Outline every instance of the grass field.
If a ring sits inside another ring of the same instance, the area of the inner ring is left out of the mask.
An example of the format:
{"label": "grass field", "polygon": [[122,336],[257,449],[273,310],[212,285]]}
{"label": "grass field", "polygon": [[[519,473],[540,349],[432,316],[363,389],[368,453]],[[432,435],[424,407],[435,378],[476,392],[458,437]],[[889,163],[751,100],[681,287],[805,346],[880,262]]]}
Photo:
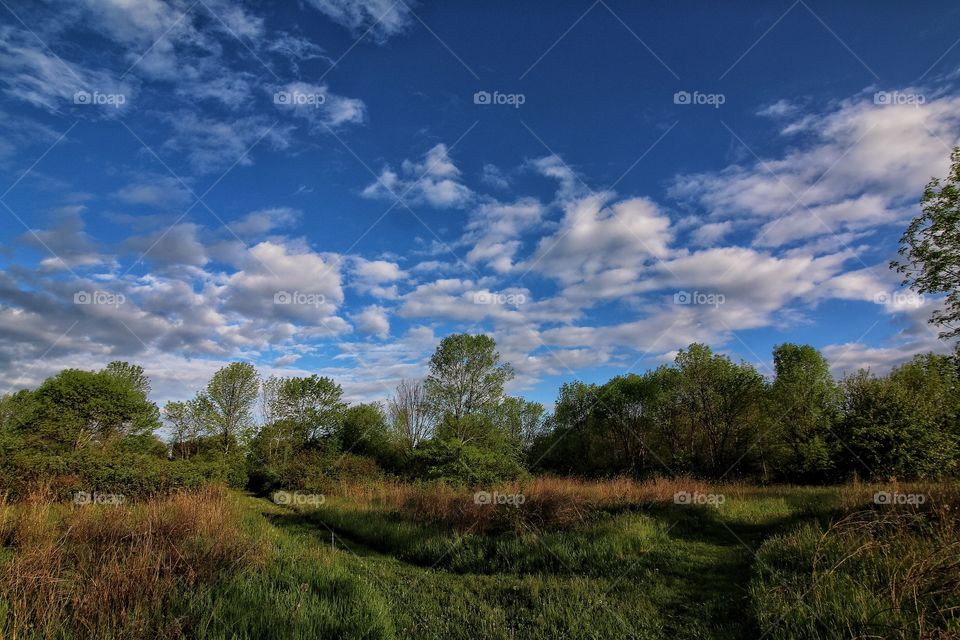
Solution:
{"label": "grass field", "polygon": [[[0,638],[114,637],[331,638],[960,638],[960,552],[956,527],[957,489],[947,486],[808,488],[761,488],[739,485],[711,487],[683,481],[586,483],[546,479],[496,489],[501,496],[523,495],[522,503],[477,504],[474,492],[394,484],[338,487],[320,504],[284,506],[263,498],[215,489],[124,506],[63,505],[38,492],[28,502],[3,505],[1,522]],[[875,505],[874,493],[883,490],[902,495],[924,495],[924,504]],[[674,497],[678,492],[695,497],[679,505]]]}

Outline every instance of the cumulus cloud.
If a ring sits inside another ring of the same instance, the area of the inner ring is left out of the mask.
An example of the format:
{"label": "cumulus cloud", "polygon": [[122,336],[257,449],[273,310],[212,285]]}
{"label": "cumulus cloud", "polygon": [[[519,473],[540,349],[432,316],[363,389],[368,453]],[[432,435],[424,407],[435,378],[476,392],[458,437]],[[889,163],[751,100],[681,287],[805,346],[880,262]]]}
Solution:
{"label": "cumulus cloud", "polygon": [[386,339],[389,335],[390,325],[387,310],[383,307],[376,305],[372,305],[365,308],[353,317],[355,323],[358,331],[362,333],[376,335],[382,339]]}
{"label": "cumulus cloud", "polygon": [[366,187],[362,193],[365,197],[392,200],[398,198],[427,203],[436,208],[457,208],[465,206],[473,196],[473,191],[461,182],[461,172],[452,161],[445,144],[440,143],[429,150],[424,156],[422,161],[404,160],[398,173],[389,167],[384,168],[377,180]]}
{"label": "cumulus cloud", "polygon": [[615,268],[627,268],[638,274],[648,260],[661,260],[670,254],[669,245],[673,238],[669,217],[649,198],[634,198],[608,204],[611,194],[595,194],[569,202],[556,232],[541,239],[531,259],[523,267],[550,275],[566,283],[574,283]]}

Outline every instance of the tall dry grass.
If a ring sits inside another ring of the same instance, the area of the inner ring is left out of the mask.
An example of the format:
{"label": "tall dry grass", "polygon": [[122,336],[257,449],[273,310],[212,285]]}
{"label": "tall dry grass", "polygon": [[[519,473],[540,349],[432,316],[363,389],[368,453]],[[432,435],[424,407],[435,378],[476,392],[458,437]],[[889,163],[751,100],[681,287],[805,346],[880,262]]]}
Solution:
{"label": "tall dry grass", "polygon": [[[342,483],[334,492],[337,497],[347,499],[353,508],[392,512],[404,519],[445,525],[460,531],[485,532],[512,529],[537,531],[549,528],[564,528],[582,523],[599,513],[641,506],[672,503],[677,492],[711,492],[711,485],[688,478],[664,478],[641,482],[625,478],[591,481],[552,477],[537,477],[525,480],[503,484],[483,490],[490,498],[490,503],[478,498],[478,490],[439,484],[411,484],[387,482],[378,485]],[[493,495],[510,496],[507,502],[497,503]],[[739,485],[726,485],[726,491],[740,491]]]}
{"label": "tall dry grass", "polygon": [[0,544],[13,547],[13,557],[0,568],[0,598],[5,602],[6,616],[0,620],[0,636],[14,640],[21,638],[52,638],[66,635],[96,638],[117,637],[128,638],[177,637],[183,635],[185,621],[161,614],[179,589],[192,589],[244,563],[258,562],[263,554],[259,544],[240,529],[236,504],[223,488],[209,488],[189,493],[179,493],[128,506],[72,505],[56,503],[49,489],[33,490],[24,502],[0,504]]}

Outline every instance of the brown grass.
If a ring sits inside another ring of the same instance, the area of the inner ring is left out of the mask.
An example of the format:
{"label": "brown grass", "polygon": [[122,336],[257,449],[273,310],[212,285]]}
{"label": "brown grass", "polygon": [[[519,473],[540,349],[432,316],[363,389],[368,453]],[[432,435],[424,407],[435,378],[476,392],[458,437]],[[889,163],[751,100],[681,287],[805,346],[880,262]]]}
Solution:
{"label": "brown grass", "polygon": [[64,505],[54,502],[49,489],[34,490],[23,503],[0,504],[0,543],[14,547],[14,557],[0,569],[0,595],[9,607],[6,619],[0,619],[0,636],[11,638],[55,637],[65,630],[84,637],[116,636],[126,638],[175,637],[181,634],[180,621],[164,618],[166,627],[158,628],[159,615],[177,588],[193,588],[242,563],[255,561],[260,555],[258,545],[240,530],[236,504],[223,488],[210,488],[190,493],[179,493],[129,506]]}
{"label": "brown grass", "polygon": [[[512,529],[521,530],[539,530],[572,526],[586,521],[597,513],[654,504],[672,504],[676,492],[711,492],[710,484],[688,478],[658,479],[640,483],[626,478],[598,481],[589,481],[552,477],[538,477],[504,484],[486,490],[491,494],[495,492],[502,496],[524,496],[521,504],[483,504],[475,500],[476,490],[439,484],[409,484],[386,482],[375,486],[344,483],[336,489],[335,494],[350,501],[351,507],[393,512],[404,519],[442,524],[463,531],[481,532]],[[738,491],[740,485],[727,485]]]}

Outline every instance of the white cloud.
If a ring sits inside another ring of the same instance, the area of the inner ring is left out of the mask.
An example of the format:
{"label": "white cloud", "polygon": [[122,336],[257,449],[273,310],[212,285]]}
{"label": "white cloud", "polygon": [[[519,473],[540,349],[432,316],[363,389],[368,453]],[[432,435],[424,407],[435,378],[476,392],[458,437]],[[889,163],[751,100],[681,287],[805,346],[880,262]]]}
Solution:
{"label": "white cloud", "polygon": [[409,6],[404,2],[397,2],[393,0],[308,0],[309,4],[323,13],[336,23],[349,29],[356,35],[367,35],[378,42],[384,42],[390,37],[404,31],[412,23]]}
{"label": "white cloud", "polygon": [[[929,94],[924,104],[876,105],[871,97],[848,100],[829,113],[796,115],[784,129],[785,134],[806,133],[805,142],[777,156],[746,166],[732,166],[717,172],[680,176],[671,189],[672,195],[699,204],[713,220],[741,220],[762,224],[753,241],[759,246],[779,246],[826,235],[856,231],[904,221],[911,213],[917,197],[931,176],[945,174],[949,149],[960,141],[960,98]],[[786,117],[791,110],[777,108]]]}
{"label": "white cloud", "polygon": [[566,283],[582,281],[612,268],[627,268],[639,272],[647,261],[666,258],[669,254],[669,244],[673,238],[669,219],[654,202],[646,198],[634,198],[607,205],[611,194],[596,194],[569,202],[559,227],[554,234],[541,239],[531,259],[521,266],[547,274]]}
{"label": "white cloud", "polygon": [[425,154],[422,163],[406,160],[402,163],[399,174],[388,167],[383,170],[377,180],[366,187],[362,192],[365,197],[393,200],[398,197],[416,202],[426,202],[437,208],[460,208],[469,203],[474,193],[460,181],[461,172],[455,165],[449,155],[446,145],[441,143],[433,147]]}
{"label": "white cloud", "polygon": [[386,308],[376,305],[372,305],[365,308],[353,317],[357,330],[363,333],[376,335],[382,339],[386,339],[389,335],[390,325]]}

